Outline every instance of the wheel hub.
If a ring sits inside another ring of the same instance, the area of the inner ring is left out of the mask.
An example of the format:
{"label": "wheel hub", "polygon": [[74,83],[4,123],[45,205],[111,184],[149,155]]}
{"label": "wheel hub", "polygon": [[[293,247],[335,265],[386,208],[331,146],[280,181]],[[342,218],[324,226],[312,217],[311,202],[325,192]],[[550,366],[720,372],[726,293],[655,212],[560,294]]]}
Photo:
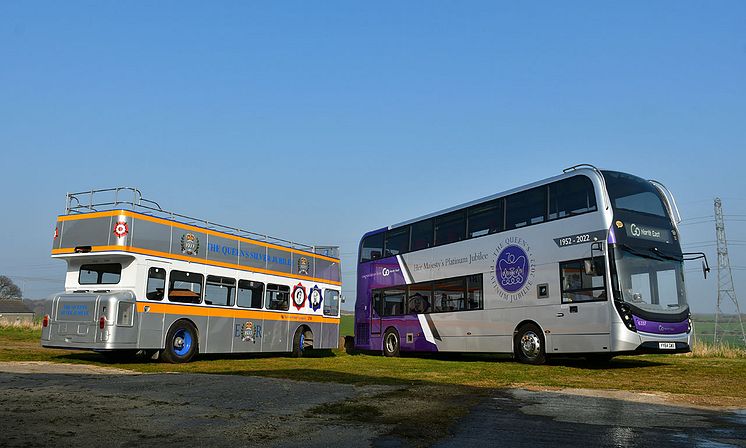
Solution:
{"label": "wheel hub", "polygon": [[523,353],[526,357],[531,358],[536,358],[540,354],[541,348],[541,341],[539,337],[533,331],[528,331],[522,336],[520,345]]}

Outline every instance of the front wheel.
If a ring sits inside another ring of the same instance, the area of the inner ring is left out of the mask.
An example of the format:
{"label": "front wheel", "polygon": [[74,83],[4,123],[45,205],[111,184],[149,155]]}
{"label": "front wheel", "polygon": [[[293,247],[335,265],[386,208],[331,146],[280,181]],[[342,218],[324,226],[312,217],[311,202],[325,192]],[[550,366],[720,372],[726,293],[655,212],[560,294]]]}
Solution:
{"label": "front wheel", "polygon": [[191,322],[182,320],[175,323],[170,329],[166,338],[166,345],[160,357],[165,361],[172,363],[182,363],[189,362],[198,352],[197,330]]}
{"label": "front wheel", "polygon": [[400,340],[398,332],[395,329],[391,328],[385,332],[383,340],[383,354],[387,357],[398,357],[400,353]]}
{"label": "front wheel", "polygon": [[543,334],[538,326],[534,324],[527,324],[520,327],[516,334],[514,343],[515,347],[515,355],[518,360],[523,363],[538,365],[546,362],[545,342]]}

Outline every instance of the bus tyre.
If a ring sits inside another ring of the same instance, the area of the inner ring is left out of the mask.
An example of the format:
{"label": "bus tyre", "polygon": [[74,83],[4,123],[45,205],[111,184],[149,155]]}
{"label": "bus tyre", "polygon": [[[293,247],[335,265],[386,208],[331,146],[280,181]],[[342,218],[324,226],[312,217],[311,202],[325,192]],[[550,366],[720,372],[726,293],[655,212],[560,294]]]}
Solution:
{"label": "bus tyre", "polygon": [[399,335],[396,329],[390,328],[384,333],[383,342],[383,354],[387,357],[398,357],[400,354],[400,340]]}
{"label": "bus tyre", "polygon": [[311,348],[313,343],[311,331],[304,327],[299,327],[296,331],[293,340],[292,357],[300,357]]}
{"label": "bus tyre", "polygon": [[188,362],[198,353],[198,342],[196,329],[190,321],[181,320],[172,325],[167,335],[165,348],[162,352],[160,358],[169,363],[183,363]]}
{"label": "bus tyre", "polygon": [[514,342],[515,348],[515,355],[518,360],[523,363],[538,365],[545,363],[546,359],[545,344],[543,334],[539,327],[534,324],[525,324],[519,328],[516,333]]}

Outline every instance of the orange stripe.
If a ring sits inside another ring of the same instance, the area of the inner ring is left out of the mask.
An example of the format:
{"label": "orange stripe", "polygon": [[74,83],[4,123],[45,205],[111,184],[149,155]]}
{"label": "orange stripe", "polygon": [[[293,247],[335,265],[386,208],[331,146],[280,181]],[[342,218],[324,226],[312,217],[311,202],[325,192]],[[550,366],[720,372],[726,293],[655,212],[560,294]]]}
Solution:
{"label": "orange stripe", "polygon": [[309,256],[333,262],[339,262],[339,259],[322,255],[265,242],[258,241],[208,229],[150,216],[125,210],[99,212],[75,215],[64,215],[58,216],[58,221],[89,219],[104,217],[124,215],[136,219],[140,219],[156,223],[173,226],[179,228],[221,237],[237,241],[241,241],[261,246]]}
{"label": "orange stripe", "polygon": [[[85,253],[104,252],[108,252],[112,251],[119,252],[127,252],[180,260],[195,263],[227,268],[240,270],[250,272],[255,272],[280,276],[288,278],[304,280],[341,286],[341,282],[307,276],[296,275],[260,268],[250,267],[229,263],[211,260],[202,260],[187,256],[178,254],[170,254],[163,252],[127,246],[115,246],[93,246],[90,252]],[[76,250],[73,248],[52,249],[52,255],[73,254]]]}
{"label": "orange stripe", "polygon": [[294,321],[328,323],[334,323],[338,324],[339,318],[335,317],[267,311],[231,309],[229,308],[217,308],[195,305],[183,305],[155,302],[137,302],[137,312],[144,312],[145,306],[149,307],[149,312],[156,313],[162,313],[174,315],[183,315],[213,317],[239,318],[244,319],[258,319],[280,321]]}

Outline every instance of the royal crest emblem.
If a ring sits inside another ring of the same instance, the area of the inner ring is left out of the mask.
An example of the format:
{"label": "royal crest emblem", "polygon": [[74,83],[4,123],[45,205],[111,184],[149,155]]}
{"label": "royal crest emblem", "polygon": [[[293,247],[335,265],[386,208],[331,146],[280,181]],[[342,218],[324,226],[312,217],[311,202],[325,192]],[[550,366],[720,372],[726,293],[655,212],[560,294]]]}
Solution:
{"label": "royal crest emblem", "polygon": [[309,273],[309,267],[310,267],[308,258],[304,257],[301,257],[298,261],[298,274],[303,275],[308,275]]}
{"label": "royal crest emblem", "polygon": [[127,222],[123,221],[120,221],[115,224],[113,231],[113,234],[118,238],[122,238],[128,234],[128,226]]}
{"label": "royal crest emblem", "polygon": [[300,283],[293,287],[292,296],[293,305],[299,310],[304,307],[307,295],[306,288]]}
{"label": "royal crest emblem", "polygon": [[309,291],[309,304],[314,311],[320,310],[322,303],[322,299],[323,301],[321,289],[316,285]]}
{"label": "royal crest emblem", "polygon": [[236,337],[239,337],[242,341],[256,343],[258,339],[262,337],[262,326],[258,324],[254,324],[252,321],[248,321],[243,324],[236,324]]}
{"label": "royal crest emblem", "polygon": [[506,238],[504,243],[500,244],[494,253],[494,260],[492,268],[492,282],[499,295],[507,301],[512,302],[519,300],[525,296],[533,283],[533,277],[535,270],[535,264],[528,245],[523,239],[516,237]]}
{"label": "royal crest emblem", "polygon": [[181,236],[181,252],[187,255],[194,256],[198,254],[199,249],[200,245],[198,237],[191,233],[187,233]]}

